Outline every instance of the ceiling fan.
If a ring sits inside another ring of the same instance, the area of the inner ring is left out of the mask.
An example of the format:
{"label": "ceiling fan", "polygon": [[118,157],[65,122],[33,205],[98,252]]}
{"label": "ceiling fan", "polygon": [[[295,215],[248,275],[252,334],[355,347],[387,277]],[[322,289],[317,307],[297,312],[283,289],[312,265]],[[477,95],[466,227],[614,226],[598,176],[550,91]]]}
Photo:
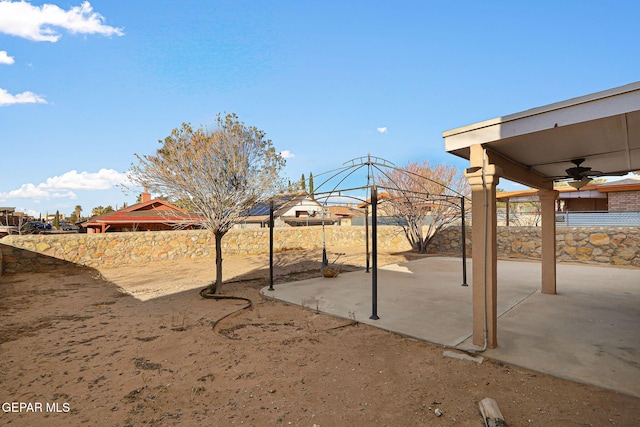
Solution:
{"label": "ceiling fan", "polygon": [[592,177],[601,176],[603,173],[599,171],[592,171],[591,167],[582,166],[582,163],[586,160],[583,158],[570,160],[575,165],[565,170],[566,175],[554,177],[554,180],[571,180],[567,183],[574,188],[579,189],[585,186],[591,181]]}
{"label": "ceiling fan", "polygon": [[[582,164],[585,160],[584,158],[570,160],[574,165],[576,165],[565,170],[566,176],[555,178],[560,180],[565,179],[571,179],[568,183],[571,186],[577,189],[582,188],[590,182],[592,178],[606,175],[600,171],[593,171],[591,167],[582,166]],[[615,174],[606,174],[609,175],[617,175]]]}
{"label": "ceiling fan", "polygon": [[575,159],[570,161],[576,166],[566,169],[565,171],[567,175],[566,178],[570,178],[577,181],[587,178],[598,176],[601,176],[603,173],[599,171],[592,171],[591,167],[580,166],[585,161],[584,157],[579,159]]}

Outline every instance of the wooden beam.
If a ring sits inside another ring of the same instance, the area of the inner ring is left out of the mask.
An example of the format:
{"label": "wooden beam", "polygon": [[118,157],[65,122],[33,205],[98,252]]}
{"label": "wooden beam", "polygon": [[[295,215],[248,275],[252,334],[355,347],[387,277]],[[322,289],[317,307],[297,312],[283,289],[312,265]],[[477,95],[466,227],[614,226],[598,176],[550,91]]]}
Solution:
{"label": "wooden beam", "polygon": [[514,181],[533,188],[548,190],[553,190],[553,179],[540,175],[517,163],[503,155],[491,150],[490,148],[487,148],[486,154],[487,152],[488,163],[498,166],[502,169],[502,177],[509,180]]}

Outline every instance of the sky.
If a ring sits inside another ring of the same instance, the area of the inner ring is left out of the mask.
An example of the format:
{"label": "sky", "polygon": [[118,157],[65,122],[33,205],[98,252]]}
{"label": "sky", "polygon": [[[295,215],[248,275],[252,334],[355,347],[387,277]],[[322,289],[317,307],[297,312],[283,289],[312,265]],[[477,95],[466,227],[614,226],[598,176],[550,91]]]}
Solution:
{"label": "sky", "polygon": [[[97,206],[121,207],[135,202],[141,190],[127,185],[127,173],[138,155],[153,154],[170,131],[185,122],[213,128],[217,114],[235,112],[245,124],[262,129],[288,162],[283,174],[293,181],[337,168],[349,160],[370,154],[400,166],[410,162],[446,163],[463,169],[468,163],[445,152],[442,131],[619,86],[640,80],[640,3],[634,0],[610,2],[584,0],[490,1],[358,1],[166,0],[24,1],[0,0],[0,204],[36,216],[58,212],[69,215],[80,204],[85,217]],[[507,190],[519,187],[506,181],[499,186]]]}

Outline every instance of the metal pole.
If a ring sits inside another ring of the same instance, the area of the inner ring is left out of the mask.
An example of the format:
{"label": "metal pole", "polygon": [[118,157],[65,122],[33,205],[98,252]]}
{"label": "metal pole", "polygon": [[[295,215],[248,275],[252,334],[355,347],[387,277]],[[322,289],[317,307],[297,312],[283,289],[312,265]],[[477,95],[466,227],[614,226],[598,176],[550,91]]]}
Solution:
{"label": "metal pole", "polygon": [[322,253],[322,267],[323,269],[328,266],[328,261],[326,249],[326,240],[325,219],[325,211],[326,201],[324,207],[323,205],[322,214],[322,242],[323,246]]}
{"label": "metal pole", "polygon": [[273,263],[274,245],[273,231],[274,225],[274,204],[272,199],[270,203],[269,227],[270,245],[269,244],[270,250],[269,263],[270,267],[269,271],[270,271],[269,275],[270,281],[269,291],[274,291],[274,261]]}
{"label": "metal pole", "polygon": [[368,205],[366,205],[365,208],[365,229],[366,251],[366,273],[370,273],[370,258],[369,237],[369,231],[368,210]]}
{"label": "metal pole", "polygon": [[375,184],[372,189],[371,197],[372,209],[372,283],[372,314],[369,319],[377,320],[380,318],[377,314],[377,189]]}
{"label": "metal pole", "polygon": [[468,286],[467,281],[467,273],[466,250],[466,231],[465,216],[466,218],[465,209],[465,204],[464,197],[461,197],[461,224],[462,230],[461,228],[462,248],[462,262],[463,282],[461,286]]}
{"label": "metal pole", "polygon": [[510,210],[510,200],[508,197],[506,200],[506,226],[508,227],[510,224],[509,216]]}

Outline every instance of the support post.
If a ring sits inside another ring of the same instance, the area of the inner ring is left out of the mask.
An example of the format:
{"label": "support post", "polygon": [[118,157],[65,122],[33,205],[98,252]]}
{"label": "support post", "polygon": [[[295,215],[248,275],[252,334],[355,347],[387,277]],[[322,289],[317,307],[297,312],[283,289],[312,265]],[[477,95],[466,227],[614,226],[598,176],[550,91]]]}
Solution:
{"label": "support post", "polygon": [[463,281],[461,286],[468,286],[467,279],[467,270],[466,247],[466,223],[465,219],[466,215],[465,210],[465,203],[464,196],[460,196],[461,204],[460,203],[461,210],[461,235],[462,243],[461,241],[462,253],[462,263]]}
{"label": "support post", "polygon": [[377,196],[377,188],[374,184],[371,194],[372,216],[372,314],[369,319],[378,320],[379,316],[377,314]]}
{"label": "support post", "polygon": [[370,272],[370,257],[369,236],[369,231],[368,210],[368,206],[365,206],[365,230],[366,252],[366,268],[365,272],[368,273]]}
{"label": "support post", "polygon": [[273,236],[274,220],[274,205],[273,200],[270,203],[269,228],[270,243],[269,248],[270,246],[269,259],[269,276],[270,282],[269,291],[274,291],[274,260],[273,262],[274,254],[274,240]]}
{"label": "support post", "polygon": [[556,294],[556,233],[555,210],[555,203],[558,196],[558,191],[538,190],[538,194],[541,204],[541,261],[542,267],[541,288],[541,292],[545,294]]}
{"label": "support post", "polygon": [[489,348],[497,348],[497,242],[496,233],[497,229],[496,188],[503,170],[495,165],[489,163],[485,150],[479,145],[472,145],[470,149],[470,168],[464,172],[472,188],[472,240],[473,254],[472,258],[473,328],[473,344],[480,346],[485,344]]}

